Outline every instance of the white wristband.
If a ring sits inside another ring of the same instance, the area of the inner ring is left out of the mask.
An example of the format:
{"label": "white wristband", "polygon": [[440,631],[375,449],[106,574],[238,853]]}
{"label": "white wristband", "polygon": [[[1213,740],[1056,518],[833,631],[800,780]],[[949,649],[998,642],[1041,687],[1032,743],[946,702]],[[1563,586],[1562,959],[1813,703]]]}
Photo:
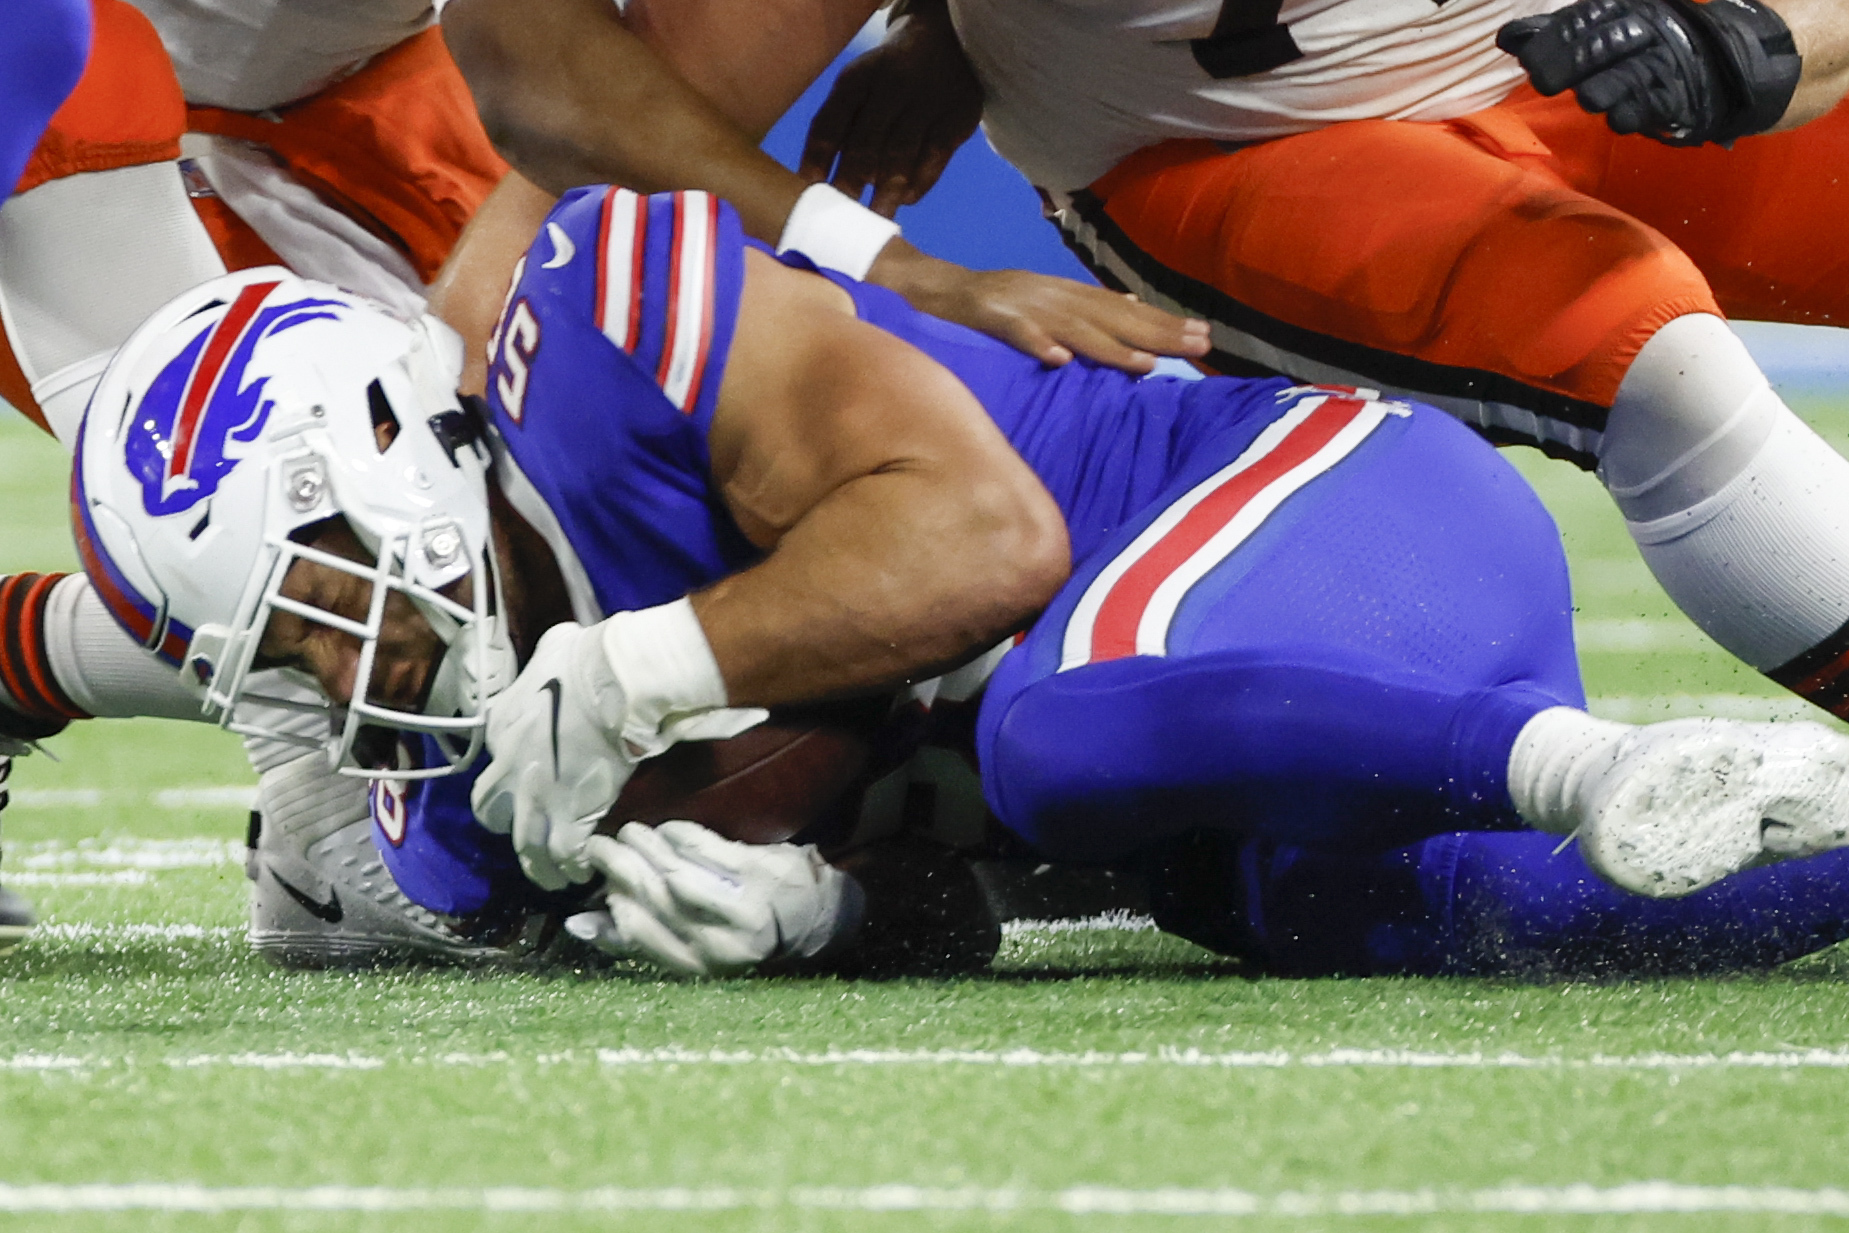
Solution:
{"label": "white wristband", "polygon": [[756,709],[727,709],[727,690],[716,659],[688,597],[654,608],[616,613],[600,624],[602,650],[628,702],[621,736],[646,757],[682,739],[721,739],[760,723],[767,713]]}
{"label": "white wristband", "polygon": [[818,183],[807,188],[800,196],[785,224],[776,249],[779,255],[794,249],[818,265],[862,281],[887,243],[901,231],[897,224],[871,211],[827,183]]}

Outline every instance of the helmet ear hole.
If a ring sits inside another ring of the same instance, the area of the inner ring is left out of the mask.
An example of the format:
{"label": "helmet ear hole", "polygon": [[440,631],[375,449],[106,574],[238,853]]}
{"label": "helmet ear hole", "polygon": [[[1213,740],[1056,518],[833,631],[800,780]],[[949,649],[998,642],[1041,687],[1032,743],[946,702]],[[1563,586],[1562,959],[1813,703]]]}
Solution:
{"label": "helmet ear hole", "polygon": [[399,436],[401,425],[379,379],[374,379],[367,388],[368,405],[376,443],[380,453],[386,452]]}

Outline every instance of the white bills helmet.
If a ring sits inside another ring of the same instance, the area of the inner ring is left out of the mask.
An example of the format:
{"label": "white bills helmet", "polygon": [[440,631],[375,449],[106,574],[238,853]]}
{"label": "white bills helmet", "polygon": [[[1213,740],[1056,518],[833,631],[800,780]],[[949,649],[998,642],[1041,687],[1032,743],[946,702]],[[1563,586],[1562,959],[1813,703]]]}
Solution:
{"label": "white bills helmet", "polygon": [[[240,733],[321,747],[344,773],[371,777],[418,778],[450,773],[471,763],[483,747],[486,701],[515,675],[493,560],[485,476],[488,451],[456,392],[462,357],[460,338],[433,317],[407,322],[354,295],[271,267],[229,274],[191,290],[157,312],[119,349],[92,398],[76,449],[72,517],[81,560],[100,597],[132,638],[178,671],[209,717]],[[361,640],[353,698],[346,707],[302,702],[300,689],[260,693],[253,661],[271,612],[280,610],[338,629]],[[390,592],[408,597],[447,647],[420,715],[369,700],[377,642]],[[298,560],[314,561],[371,582],[368,619],[357,622],[280,594],[284,576]],[[367,725],[429,735],[444,754],[425,770],[355,766],[355,742]],[[297,543],[294,533],[341,516],[376,561],[362,564]],[[304,706],[327,715],[319,736],[302,736]],[[440,592],[466,576],[474,583],[466,607]],[[381,424],[396,435],[381,449]]]}

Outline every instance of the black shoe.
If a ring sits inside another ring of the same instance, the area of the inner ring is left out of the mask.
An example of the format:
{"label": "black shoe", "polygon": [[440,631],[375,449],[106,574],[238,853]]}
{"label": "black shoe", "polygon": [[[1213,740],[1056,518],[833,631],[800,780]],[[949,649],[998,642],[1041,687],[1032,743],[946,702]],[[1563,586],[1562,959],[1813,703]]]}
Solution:
{"label": "black shoe", "polygon": [[[0,885],[0,955],[9,952],[28,935],[37,922],[30,903],[22,897]],[[10,801],[8,785],[12,768],[12,756],[0,753],[0,815]]]}
{"label": "black shoe", "polygon": [[34,927],[36,920],[31,904],[21,896],[0,885],[0,956],[8,953],[24,940]]}

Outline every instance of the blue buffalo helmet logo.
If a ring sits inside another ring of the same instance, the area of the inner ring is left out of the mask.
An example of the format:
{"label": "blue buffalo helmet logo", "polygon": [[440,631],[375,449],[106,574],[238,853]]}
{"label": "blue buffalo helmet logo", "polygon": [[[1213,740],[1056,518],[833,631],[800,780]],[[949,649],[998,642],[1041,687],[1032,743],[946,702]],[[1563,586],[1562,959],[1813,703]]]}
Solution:
{"label": "blue buffalo helmet logo", "polygon": [[125,460],[131,473],[141,482],[145,512],[154,517],[183,513],[212,495],[245,454],[236,447],[256,440],[275,404],[263,396],[269,377],[244,382],[245,372],[261,340],[317,319],[338,319],[342,301],[306,298],[264,308],[263,301],[279,284],[267,282],[244,287],[218,322],[202,330],[151,382],[126,433]]}

